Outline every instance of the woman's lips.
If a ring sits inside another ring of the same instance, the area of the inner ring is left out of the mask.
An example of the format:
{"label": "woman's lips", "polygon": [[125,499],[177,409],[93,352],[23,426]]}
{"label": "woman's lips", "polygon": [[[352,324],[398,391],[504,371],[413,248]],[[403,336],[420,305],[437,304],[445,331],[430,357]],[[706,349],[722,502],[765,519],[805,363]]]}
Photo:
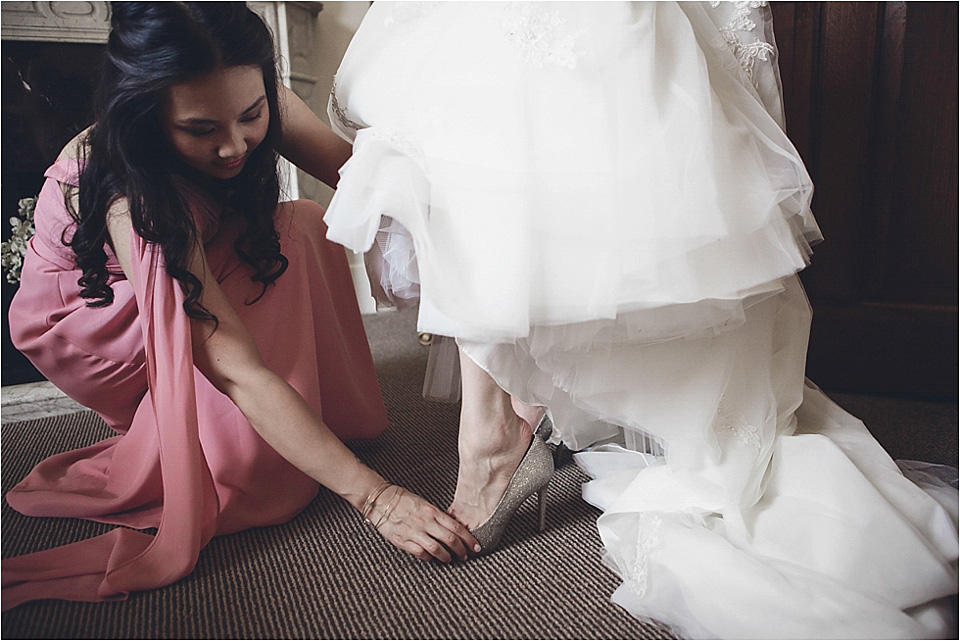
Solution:
{"label": "woman's lips", "polygon": [[224,163],[218,164],[222,169],[229,170],[235,169],[239,167],[244,163],[245,157],[241,157],[235,161],[228,163]]}

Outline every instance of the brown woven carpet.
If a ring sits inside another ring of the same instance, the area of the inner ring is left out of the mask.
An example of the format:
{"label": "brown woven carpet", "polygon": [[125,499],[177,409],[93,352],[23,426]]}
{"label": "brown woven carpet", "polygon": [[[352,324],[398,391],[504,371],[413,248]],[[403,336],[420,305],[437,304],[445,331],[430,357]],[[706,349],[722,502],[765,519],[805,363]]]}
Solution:
{"label": "brown woven carpet", "polygon": [[[450,566],[423,563],[391,548],[344,502],[325,491],[298,517],[287,524],[216,538],[202,553],[196,571],[177,584],[114,603],[39,602],[26,604],[2,615],[2,638],[641,638],[670,638],[668,632],[632,619],[607,599],[620,581],[600,564],[600,546],[594,523],[598,513],[579,498],[583,474],[570,462],[560,468],[549,495],[547,532],[535,534],[532,502],[520,511],[497,554]],[[416,343],[413,313],[383,314],[366,320],[392,428],[380,439],[353,445],[359,456],[378,471],[444,507],[451,500],[456,474],[457,406],[424,402],[420,395],[427,352]],[[5,492],[45,456],[99,440],[109,433],[95,415],[88,413],[5,425],[2,429],[2,485]],[[920,445],[893,450],[895,455],[956,464],[957,407],[949,404],[891,404],[877,413],[913,423],[912,431],[888,437],[897,446],[921,439]],[[107,526],[71,519],[37,519],[20,516],[4,504],[2,508],[2,555],[6,557],[70,542],[109,530]],[[869,398],[846,397],[869,410]]]}
{"label": "brown woven carpet", "polygon": [[[535,536],[533,500],[516,516],[499,552],[469,562],[446,566],[424,563],[392,548],[361,520],[350,506],[326,490],[291,523],[216,538],[202,551],[196,571],[177,584],[112,603],[33,602],[6,612],[2,618],[2,638],[670,638],[665,632],[634,620],[607,600],[620,581],[600,564],[600,545],[594,524],[598,513],[578,497],[584,477],[570,461],[560,469],[549,494],[547,531]],[[379,439],[352,445],[360,458],[392,480],[445,507],[452,498],[457,468],[456,437],[458,406],[424,401],[420,396],[427,353],[416,341],[413,316],[393,313],[372,320],[371,337],[392,427]],[[110,434],[97,416],[90,412],[2,426],[2,484],[4,493],[42,459],[54,453],[92,443]],[[73,519],[42,519],[23,516],[2,504],[2,555],[7,557],[71,542],[106,531],[110,527]]]}

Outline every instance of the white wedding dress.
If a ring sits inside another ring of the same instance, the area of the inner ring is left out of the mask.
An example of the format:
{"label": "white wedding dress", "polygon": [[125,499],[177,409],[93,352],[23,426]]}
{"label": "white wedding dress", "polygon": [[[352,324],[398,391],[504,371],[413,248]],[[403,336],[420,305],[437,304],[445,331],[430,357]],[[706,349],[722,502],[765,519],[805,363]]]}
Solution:
{"label": "white wedding dress", "polygon": [[784,133],[780,86],[769,11],[762,3],[376,3],[370,8],[339,69],[329,109],[335,130],[355,144],[326,217],[330,238],[368,256],[374,289],[387,304],[419,300],[419,330],[451,337],[510,394],[550,411],[555,439],[578,451],[577,462],[595,479],[584,487],[584,498],[605,511],[598,521],[607,563],[624,581],[612,598],[636,616],[664,623],[686,636],[734,638],[912,638],[956,635],[957,491],[947,483],[910,482],[863,426],[803,379],[811,311],[797,277],[821,236],[809,207],[813,187],[799,155]]}

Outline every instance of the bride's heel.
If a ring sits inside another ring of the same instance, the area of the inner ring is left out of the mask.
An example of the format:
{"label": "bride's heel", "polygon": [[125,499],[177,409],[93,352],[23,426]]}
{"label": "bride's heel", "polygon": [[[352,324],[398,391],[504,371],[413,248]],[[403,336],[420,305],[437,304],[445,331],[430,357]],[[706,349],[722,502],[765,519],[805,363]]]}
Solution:
{"label": "bride's heel", "polygon": [[545,526],[546,493],[554,472],[553,457],[549,447],[538,435],[534,435],[526,453],[510,481],[504,494],[493,513],[488,519],[470,531],[480,544],[482,549],[478,554],[486,554],[496,549],[504,532],[512,517],[526,500],[536,492],[538,500],[538,529],[542,532]]}
{"label": "bride's heel", "polygon": [[[549,439],[553,431],[553,422],[545,411],[541,416],[540,420],[534,432],[537,435],[545,441]],[[555,445],[553,456],[554,460],[554,468],[558,468],[562,466],[570,455],[570,451],[565,446],[562,442]]]}
{"label": "bride's heel", "polygon": [[546,520],[546,499],[549,486],[549,480],[547,485],[537,491],[538,513],[538,532],[541,533],[545,530]]}

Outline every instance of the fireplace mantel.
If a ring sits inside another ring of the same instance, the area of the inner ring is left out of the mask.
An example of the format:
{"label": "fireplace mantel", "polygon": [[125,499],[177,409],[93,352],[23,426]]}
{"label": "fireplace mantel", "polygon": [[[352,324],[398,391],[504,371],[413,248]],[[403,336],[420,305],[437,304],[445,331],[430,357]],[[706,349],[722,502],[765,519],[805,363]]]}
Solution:
{"label": "fireplace mantel", "polygon": [[3,2],[0,6],[0,16],[2,16],[2,40],[68,42],[97,44],[106,42],[110,27],[109,20],[109,2]]}

